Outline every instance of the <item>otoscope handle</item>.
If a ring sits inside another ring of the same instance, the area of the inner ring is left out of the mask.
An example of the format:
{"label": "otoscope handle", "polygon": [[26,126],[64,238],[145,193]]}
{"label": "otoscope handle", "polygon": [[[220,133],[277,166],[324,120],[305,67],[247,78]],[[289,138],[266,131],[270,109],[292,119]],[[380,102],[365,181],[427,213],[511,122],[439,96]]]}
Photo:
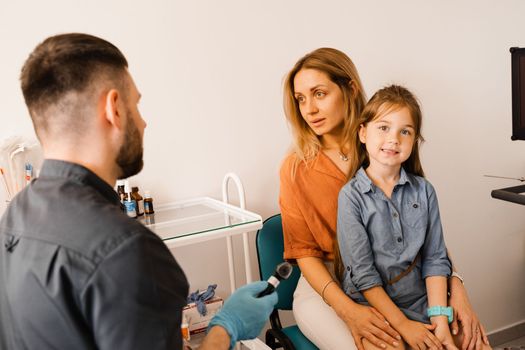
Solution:
{"label": "otoscope handle", "polygon": [[259,298],[267,295],[272,293],[277,287],[279,284],[279,279],[274,276],[272,276],[267,280],[268,284],[266,288],[256,296]]}

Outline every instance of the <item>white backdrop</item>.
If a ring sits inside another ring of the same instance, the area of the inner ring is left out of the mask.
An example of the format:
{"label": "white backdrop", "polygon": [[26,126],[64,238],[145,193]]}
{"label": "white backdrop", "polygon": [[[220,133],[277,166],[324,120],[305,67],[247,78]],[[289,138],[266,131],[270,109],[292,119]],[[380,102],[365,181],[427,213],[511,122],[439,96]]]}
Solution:
{"label": "white backdrop", "polygon": [[[19,87],[18,77],[20,68],[30,51],[48,35],[74,31],[86,32],[106,38],[122,49],[130,63],[130,69],[142,94],[141,111],[148,124],[145,137],[145,170],[131,182],[151,191],[157,203],[205,195],[219,198],[222,178],[227,171],[237,172],[245,184],[248,209],[267,217],[278,211],[278,167],[291,141],[282,110],[282,78],[300,56],[318,47],[329,46],[343,50],[354,60],[369,95],[387,83],[405,84],[420,97],[424,113],[424,132],[423,163],[428,177],[438,191],[447,244],[457,266],[465,278],[474,305],[488,330],[492,331],[525,320],[525,207],[489,198],[491,190],[518,184],[510,181],[484,178],[485,173],[519,177],[525,175],[525,142],[511,142],[510,46],[525,46],[525,2],[519,0],[497,1],[416,1],[278,1],[207,0],[195,1],[79,1],[59,0],[15,2],[0,0],[0,41],[1,45],[0,84],[0,140],[14,134],[32,135],[32,129]],[[219,293],[226,297],[228,291],[225,242],[220,241],[173,251],[189,275],[193,289],[206,287],[208,283],[219,283]],[[242,255],[237,255],[238,273],[243,274]]]}

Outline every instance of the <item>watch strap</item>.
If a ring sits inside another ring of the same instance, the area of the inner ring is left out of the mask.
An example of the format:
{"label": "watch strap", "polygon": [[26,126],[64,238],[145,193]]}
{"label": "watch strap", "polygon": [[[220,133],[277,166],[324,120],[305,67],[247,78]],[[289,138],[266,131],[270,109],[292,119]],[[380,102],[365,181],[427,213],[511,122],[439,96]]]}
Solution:
{"label": "watch strap", "polygon": [[447,316],[448,320],[448,323],[451,323],[453,320],[453,308],[451,307],[437,306],[432,306],[434,307],[429,307],[427,310],[427,314],[430,319],[430,317],[439,316]]}

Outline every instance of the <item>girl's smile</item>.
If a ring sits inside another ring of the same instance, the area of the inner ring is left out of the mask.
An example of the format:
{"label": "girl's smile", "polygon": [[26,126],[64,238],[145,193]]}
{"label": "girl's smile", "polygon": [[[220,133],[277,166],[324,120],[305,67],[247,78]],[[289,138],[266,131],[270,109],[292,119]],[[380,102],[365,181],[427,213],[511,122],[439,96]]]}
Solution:
{"label": "girl's smile", "polygon": [[406,107],[389,112],[382,116],[373,120],[365,125],[361,125],[359,132],[359,136],[362,143],[366,145],[366,149],[369,157],[371,170],[380,168],[398,171],[402,164],[410,157],[415,141],[415,132],[411,115]]}

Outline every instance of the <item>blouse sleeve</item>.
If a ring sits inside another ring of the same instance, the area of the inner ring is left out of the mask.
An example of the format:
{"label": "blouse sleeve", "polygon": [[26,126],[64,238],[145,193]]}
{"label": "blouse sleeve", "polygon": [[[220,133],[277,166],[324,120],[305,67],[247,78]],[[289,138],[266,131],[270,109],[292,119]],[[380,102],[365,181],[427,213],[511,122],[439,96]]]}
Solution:
{"label": "blouse sleeve", "polygon": [[317,242],[308,225],[307,219],[301,211],[297,203],[296,193],[298,193],[296,187],[297,185],[292,178],[292,170],[293,158],[289,157],[285,161],[282,166],[280,172],[280,189],[279,202],[281,211],[284,237],[284,258],[290,261],[294,261],[298,258],[311,257],[315,257],[324,258],[324,253]]}

